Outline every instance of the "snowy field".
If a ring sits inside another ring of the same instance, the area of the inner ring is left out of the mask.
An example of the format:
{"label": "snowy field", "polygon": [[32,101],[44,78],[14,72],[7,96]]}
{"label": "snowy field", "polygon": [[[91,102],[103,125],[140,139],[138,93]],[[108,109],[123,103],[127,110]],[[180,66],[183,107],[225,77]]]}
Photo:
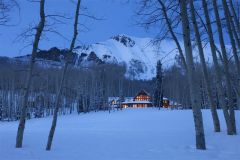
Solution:
{"label": "snowy field", "polygon": [[[86,114],[61,116],[59,119],[54,139],[53,146],[51,151],[45,151],[46,142],[51,123],[51,118],[35,119],[27,121],[25,133],[23,149],[14,149],[17,126],[18,122],[0,122],[0,159],[3,160],[240,160],[240,136],[226,136],[226,129],[221,112],[219,112],[222,124],[222,133],[213,133],[212,123],[209,110],[203,110],[207,147],[207,151],[200,151],[195,149],[195,141],[193,123],[191,111],[175,110],[139,109],[126,109],[122,111],[117,111],[110,114],[107,112],[94,112]],[[240,133],[240,112],[237,113],[238,132]]]}

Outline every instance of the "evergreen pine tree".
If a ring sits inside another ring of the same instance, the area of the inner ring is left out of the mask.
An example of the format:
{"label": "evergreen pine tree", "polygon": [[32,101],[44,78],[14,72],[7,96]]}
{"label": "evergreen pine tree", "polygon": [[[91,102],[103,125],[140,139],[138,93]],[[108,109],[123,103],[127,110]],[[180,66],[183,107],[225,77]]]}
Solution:
{"label": "evergreen pine tree", "polygon": [[163,76],[162,73],[162,65],[160,59],[157,63],[156,72],[156,80],[155,84],[154,97],[154,106],[156,107],[160,107],[158,108],[162,107],[163,94],[162,83]]}

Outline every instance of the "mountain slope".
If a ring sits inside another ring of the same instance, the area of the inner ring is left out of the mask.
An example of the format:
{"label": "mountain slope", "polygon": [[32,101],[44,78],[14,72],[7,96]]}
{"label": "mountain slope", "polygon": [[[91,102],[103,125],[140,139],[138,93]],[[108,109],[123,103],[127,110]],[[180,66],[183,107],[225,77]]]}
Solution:
{"label": "mountain slope", "polygon": [[[168,68],[173,65],[176,61],[176,56],[178,53],[174,42],[170,40],[163,40],[160,45],[152,44],[153,39],[149,38],[139,38],[123,35],[117,35],[105,41],[89,45],[83,45],[76,47],[75,52],[70,55],[67,59],[76,67],[81,67],[83,66],[88,67],[92,65],[98,65],[102,64],[107,63],[126,66],[126,72],[125,76],[130,79],[138,79],[147,80],[152,79],[155,75],[156,69],[156,64],[158,60],[161,60],[164,69]],[[61,67],[63,59],[66,59],[67,53],[67,49],[59,49],[55,47],[47,51],[40,51],[37,55],[37,63],[44,67]],[[211,64],[212,60],[208,44],[204,49],[207,63]],[[28,61],[29,55],[25,56],[17,57],[15,58],[22,61]],[[194,57],[197,62],[199,59],[196,48],[194,50]],[[180,42],[181,46],[183,44]]]}
{"label": "mountain slope", "polygon": [[79,47],[77,52],[79,55],[79,59],[75,65],[89,65],[89,56],[96,55],[98,59],[100,59],[104,62],[108,63],[112,63],[125,64],[127,68],[126,77],[133,79],[152,79],[155,75],[155,71],[157,60],[162,59],[166,62],[168,62],[163,65],[166,67],[173,64],[176,53],[174,53],[167,55],[169,51],[173,44],[168,42],[163,42],[162,45],[165,50],[159,50],[157,45],[152,44],[152,38],[139,38],[131,37],[123,35],[120,35],[113,37],[107,41],[94,44],[87,46]]}

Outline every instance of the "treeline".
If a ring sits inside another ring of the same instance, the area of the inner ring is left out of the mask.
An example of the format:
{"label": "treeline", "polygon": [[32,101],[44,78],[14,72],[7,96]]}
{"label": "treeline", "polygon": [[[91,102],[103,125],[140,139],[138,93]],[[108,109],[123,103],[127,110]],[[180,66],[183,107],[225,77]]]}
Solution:
{"label": "treeline", "polygon": [[[150,93],[153,97],[155,84],[155,77],[151,80],[131,80],[125,77],[126,67],[124,66],[113,64],[100,64],[87,68],[69,67],[67,74],[67,78],[64,84],[63,91],[61,97],[59,114],[66,114],[103,110],[109,110],[108,97],[118,97],[123,95],[124,97],[134,96],[139,90],[144,89]],[[28,65],[27,63],[6,58],[1,58],[0,63],[0,89],[0,121],[11,121],[19,119],[23,93],[26,77]],[[61,71],[58,67],[45,67],[40,64],[35,67],[33,75],[34,82],[31,86],[30,93],[28,100],[28,107],[27,118],[39,118],[51,115],[53,114],[56,94],[60,81]],[[163,69],[163,96],[174,102],[178,103],[184,109],[190,109],[191,105],[189,91],[189,87],[186,77],[179,61],[179,57],[176,57],[176,64],[169,68]],[[196,67],[196,81],[198,81],[198,91],[200,99],[201,108],[210,108],[210,104],[206,92],[206,88],[204,84],[203,76],[200,63]],[[218,108],[222,108],[219,105],[219,99],[216,84],[214,80],[216,78],[212,67],[208,65],[208,69],[210,72],[210,79],[213,79],[211,86],[214,94],[213,96]],[[237,104],[236,97],[234,97],[234,107],[237,108]],[[232,64],[232,71],[234,67]]]}
{"label": "treeline", "polygon": [[[176,64],[171,67],[167,69],[163,70],[163,95],[171,100],[171,101],[176,102],[181,105],[182,108],[187,109],[191,109],[191,104],[189,92],[189,87],[187,78],[181,63],[177,63],[179,62],[179,57],[177,57]],[[207,89],[205,85],[204,78],[204,76],[202,72],[202,67],[200,63],[198,62],[195,66],[196,74],[195,78],[197,89],[197,93],[199,97],[199,101],[201,109],[209,109],[211,106],[207,93]],[[217,89],[216,80],[216,75],[214,72],[214,68],[211,63],[207,67],[207,69],[209,73],[209,82],[211,86],[212,93],[213,99],[216,104],[217,109],[221,109],[219,98],[219,93]],[[233,105],[235,109],[239,109],[240,105],[236,95],[233,91],[232,97],[233,95],[233,101],[234,101]],[[230,63],[231,63],[229,67],[232,74],[233,76],[234,74],[234,70],[235,68],[234,63],[231,59]],[[225,71],[224,70],[223,66],[220,66],[221,73]],[[226,90],[226,86],[224,86],[224,94],[227,95]],[[224,75],[220,76],[224,79]],[[155,80],[152,82],[155,83]],[[227,100],[226,98],[226,102],[227,104]]]}
{"label": "treeline", "polygon": [[[102,64],[100,65],[94,65],[88,68],[78,68],[71,66],[68,69],[67,74],[67,78],[64,82],[63,90],[61,96],[59,114],[69,114],[73,112],[88,112],[94,110],[108,110],[108,97],[115,96],[120,96],[121,93],[125,96],[134,96],[141,88],[151,92],[152,90],[152,81],[128,80],[130,79],[125,78],[125,66],[120,66],[112,64]],[[19,118],[22,105],[22,98],[24,90],[24,86],[26,79],[28,64],[5,58],[0,60],[0,115],[0,120],[5,121],[18,120]],[[51,115],[53,114],[56,93],[59,86],[61,75],[61,69],[57,68],[52,68],[36,65],[33,75],[33,80],[35,83],[32,82],[28,99],[28,107],[27,118],[38,118]]]}

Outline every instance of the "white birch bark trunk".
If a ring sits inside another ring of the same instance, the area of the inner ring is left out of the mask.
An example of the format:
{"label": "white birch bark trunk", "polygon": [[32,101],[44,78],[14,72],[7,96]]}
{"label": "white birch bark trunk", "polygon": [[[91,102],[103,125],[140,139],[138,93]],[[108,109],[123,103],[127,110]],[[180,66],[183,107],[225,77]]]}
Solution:
{"label": "white birch bark trunk", "polygon": [[219,96],[219,104],[223,111],[227,128],[227,132],[228,134],[232,134],[232,128],[230,120],[230,116],[228,112],[228,108],[226,102],[225,103],[225,98],[224,89],[222,84],[222,80],[220,67],[217,56],[216,52],[215,41],[214,43],[213,33],[211,25],[210,16],[209,17],[208,6],[206,0],[202,0],[202,4],[204,11],[204,13],[206,21],[207,31],[210,44],[211,52],[212,54],[213,62],[216,74],[216,83]]}
{"label": "white birch bark trunk", "polygon": [[36,54],[37,54],[38,47],[40,40],[41,35],[45,25],[45,15],[44,10],[45,0],[41,0],[40,3],[40,21],[37,27],[37,31],[36,32],[32,50],[31,59],[29,69],[27,77],[26,85],[24,89],[23,102],[20,118],[17,134],[16,141],[16,148],[22,148],[23,137],[24,133],[25,126],[26,116],[28,101],[29,92],[32,81],[33,68],[34,68]]}
{"label": "white birch bark trunk", "polygon": [[[224,14],[226,18],[227,27],[228,33],[232,47],[233,53],[234,58],[236,67],[237,69],[237,80],[238,84],[236,88],[237,92],[237,100],[239,103],[240,99],[240,64],[238,55],[237,46],[235,45],[238,45],[239,50],[240,48],[240,40],[238,35],[236,31],[236,29],[239,23],[237,25],[237,22],[235,27],[231,14],[226,0],[222,0],[223,7],[224,11]],[[235,13],[234,11],[234,7],[232,7],[232,12]],[[230,0],[230,5],[232,4]],[[235,17],[234,15],[233,13],[233,17]],[[235,123],[234,121],[233,123]]]}
{"label": "white birch bark trunk", "polygon": [[[227,53],[226,49],[223,35],[222,26],[218,10],[217,0],[213,0],[214,11],[216,19],[217,27],[219,38],[221,48],[223,59],[223,64],[225,73],[226,81],[226,85],[228,100],[228,106],[230,114],[230,120],[232,127],[232,133],[230,134],[236,134],[236,125],[235,120],[234,103],[232,94],[233,90],[231,83],[229,67]],[[228,19],[227,16],[226,19]]]}
{"label": "white birch bark trunk", "polygon": [[210,103],[211,112],[213,120],[214,128],[215,132],[220,132],[220,124],[216,108],[217,108],[215,103],[214,103],[212,91],[210,86],[210,82],[206,64],[205,59],[202,43],[199,31],[198,25],[196,20],[194,4],[193,0],[190,0],[190,4],[191,16],[193,24],[194,31],[199,53],[201,63],[204,77],[204,81],[206,86],[208,98]]}
{"label": "white birch bark trunk", "polygon": [[200,106],[199,99],[197,95],[198,94],[195,82],[194,80],[195,70],[193,58],[191,41],[190,34],[190,30],[188,17],[187,8],[187,4],[186,0],[179,0],[180,4],[180,12],[182,20],[182,24],[183,36],[185,52],[186,57],[186,61],[188,69],[188,75],[187,73],[188,78],[188,82],[190,89],[190,95],[192,108],[194,121],[196,137],[196,148],[198,149],[202,149],[202,150],[206,149],[205,140],[204,129],[203,125],[202,114]]}
{"label": "white birch bark trunk", "polygon": [[166,7],[163,1],[162,0],[158,0],[158,1],[161,6],[162,11],[165,19],[166,21],[167,27],[174,41],[175,42],[180,55],[181,60],[183,64],[183,66],[187,74],[187,66],[183,51],[179,42],[176,35],[175,34],[173,30],[172,25],[168,16]]}
{"label": "white birch bark trunk", "polygon": [[232,13],[234,19],[235,25],[237,29],[238,37],[240,37],[240,22],[236,12],[236,8],[235,10],[233,2],[232,0],[229,0],[229,2]]}
{"label": "white birch bark trunk", "polygon": [[[64,66],[62,74],[61,81],[57,95],[54,108],[54,112],[53,119],[51,127],[48,138],[47,147],[46,145],[46,150],[51,150],[52,143],[55,131],[55,130],[57,123],[57,116],[59,108],[60,99],[64,83],[66,76],[68,65],[68,63],[70,62],[66,61]],[[74,48],[78,33],[78,23],[79,15],[81,0],[78,0],[77,3],[76,11],[75,15],[74,28],[73,38],[72,39],[68,53],[71,54]]]}

